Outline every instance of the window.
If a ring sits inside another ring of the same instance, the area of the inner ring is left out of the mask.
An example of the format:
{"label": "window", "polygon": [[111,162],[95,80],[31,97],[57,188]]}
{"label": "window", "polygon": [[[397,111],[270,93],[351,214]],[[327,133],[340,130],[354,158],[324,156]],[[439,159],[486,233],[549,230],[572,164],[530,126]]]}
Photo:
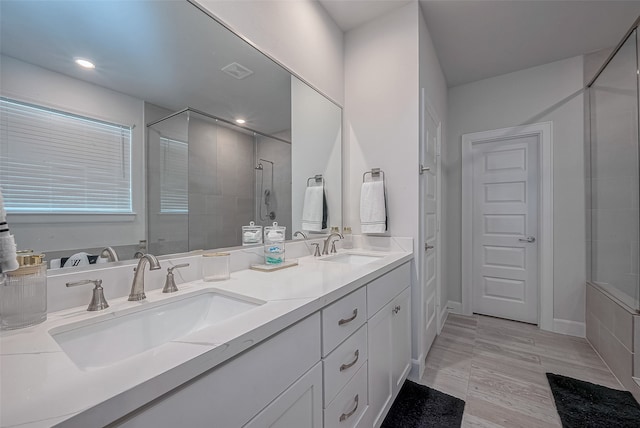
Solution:
{"label": "window", "polygon": [[0,97],[0,181],[7,213],[30,213],[109,214],[132,213],[131,170],[131,149],[132,127],[118,125]]}
{"label": "window", "polygon": [[161,169],[160,177],[161,181],[160,196],[160,213],[180,214],[188,213],[188,144],[184,142],[163,137],[160,137],[160,159]]}

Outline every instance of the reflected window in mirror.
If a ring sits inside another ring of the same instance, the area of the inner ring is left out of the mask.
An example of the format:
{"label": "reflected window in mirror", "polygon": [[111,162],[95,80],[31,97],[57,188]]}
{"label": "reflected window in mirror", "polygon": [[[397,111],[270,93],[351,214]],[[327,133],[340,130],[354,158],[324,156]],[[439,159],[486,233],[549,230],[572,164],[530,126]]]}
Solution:
{"label": "reflected window in mirror", "polygon": [[11,214],[132,214],[131,177],[131,126],[119,125],[44,107],[21,102],[3,97],[0,101],[0,180],[6,211]]}

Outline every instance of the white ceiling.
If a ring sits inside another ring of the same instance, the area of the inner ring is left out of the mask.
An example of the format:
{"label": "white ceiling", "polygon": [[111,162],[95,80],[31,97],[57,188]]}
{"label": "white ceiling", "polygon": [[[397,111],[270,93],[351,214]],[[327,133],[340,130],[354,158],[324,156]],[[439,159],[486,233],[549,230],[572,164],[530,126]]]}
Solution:
{"label": "white ceiling", "polygon": [[[48,0],[44,1],[0,0],[0,54],[142,99],[170,110],[178,110],[191,107],[230,121],[240,117],[246,120],[245,128],[271,134],[275,134],[290,129],[290,74],[201,11],[185,1],[100,1]],[[244,79],[238,80],[222,72],[222,68],[236,61],[255,72]],[[82,70],[73,63],[73,57],[85,57],[96,62],[96,70]]]}
{"label": "white ceiling", "polygon": [[[640,14],[640,1],[556,0],[438,0],[419,0],[443,70],[449,86],[454,86],[543,64],[615,46]],[[367,0],[320,0],[329,13],[345,32],[407,3],[402,0]]]}
{"label": "white ceiling", "polygon": [[410,2],[410,0],[319,0],[319,1],[338,25],[342,31],[346,32],[387,13]]}

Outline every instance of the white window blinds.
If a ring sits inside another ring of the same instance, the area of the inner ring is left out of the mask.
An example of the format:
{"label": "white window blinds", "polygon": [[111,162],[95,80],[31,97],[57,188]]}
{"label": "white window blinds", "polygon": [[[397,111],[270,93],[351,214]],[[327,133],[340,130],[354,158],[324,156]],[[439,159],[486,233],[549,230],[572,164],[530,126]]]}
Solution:
{"label": "white window blinds", "polygon": [[0,97],[0,180],[6,209],[10,213],[80,213],[105,214],[132,213],[131,174],[131,148],[132,128],[113,124]]}
{"label": "white window blinds", "polygon": [[160,194],[160,213],[188,213],[188,144],[183,142],[163,137],[160,137],[160,144],[161,167],[160,174],[161,183]]}

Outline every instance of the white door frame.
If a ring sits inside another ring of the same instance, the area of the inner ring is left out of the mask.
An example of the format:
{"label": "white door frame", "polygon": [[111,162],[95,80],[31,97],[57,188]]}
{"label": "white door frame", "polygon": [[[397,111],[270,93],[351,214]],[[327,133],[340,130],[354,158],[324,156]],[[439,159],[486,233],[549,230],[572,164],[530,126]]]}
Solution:
{"label": "white door frame", "polygon": [[538,319],[539,327],[544,330],[553,331],[553,296],[554,292],[553,275],[553,144],[552,121],[534,124],[466,134],[462,135],[462,252],[461,256],[462,264],[462,313],[466,315],[472,315],[472,290],[471,286],[472,270],[472,223],[473,191],[472,150],[473,144],[534,135],[539,137],[539,169],[538,173],[539,189],[539,197],[538,220],[539,227],[538,246],[538,280],[539,288]]}

